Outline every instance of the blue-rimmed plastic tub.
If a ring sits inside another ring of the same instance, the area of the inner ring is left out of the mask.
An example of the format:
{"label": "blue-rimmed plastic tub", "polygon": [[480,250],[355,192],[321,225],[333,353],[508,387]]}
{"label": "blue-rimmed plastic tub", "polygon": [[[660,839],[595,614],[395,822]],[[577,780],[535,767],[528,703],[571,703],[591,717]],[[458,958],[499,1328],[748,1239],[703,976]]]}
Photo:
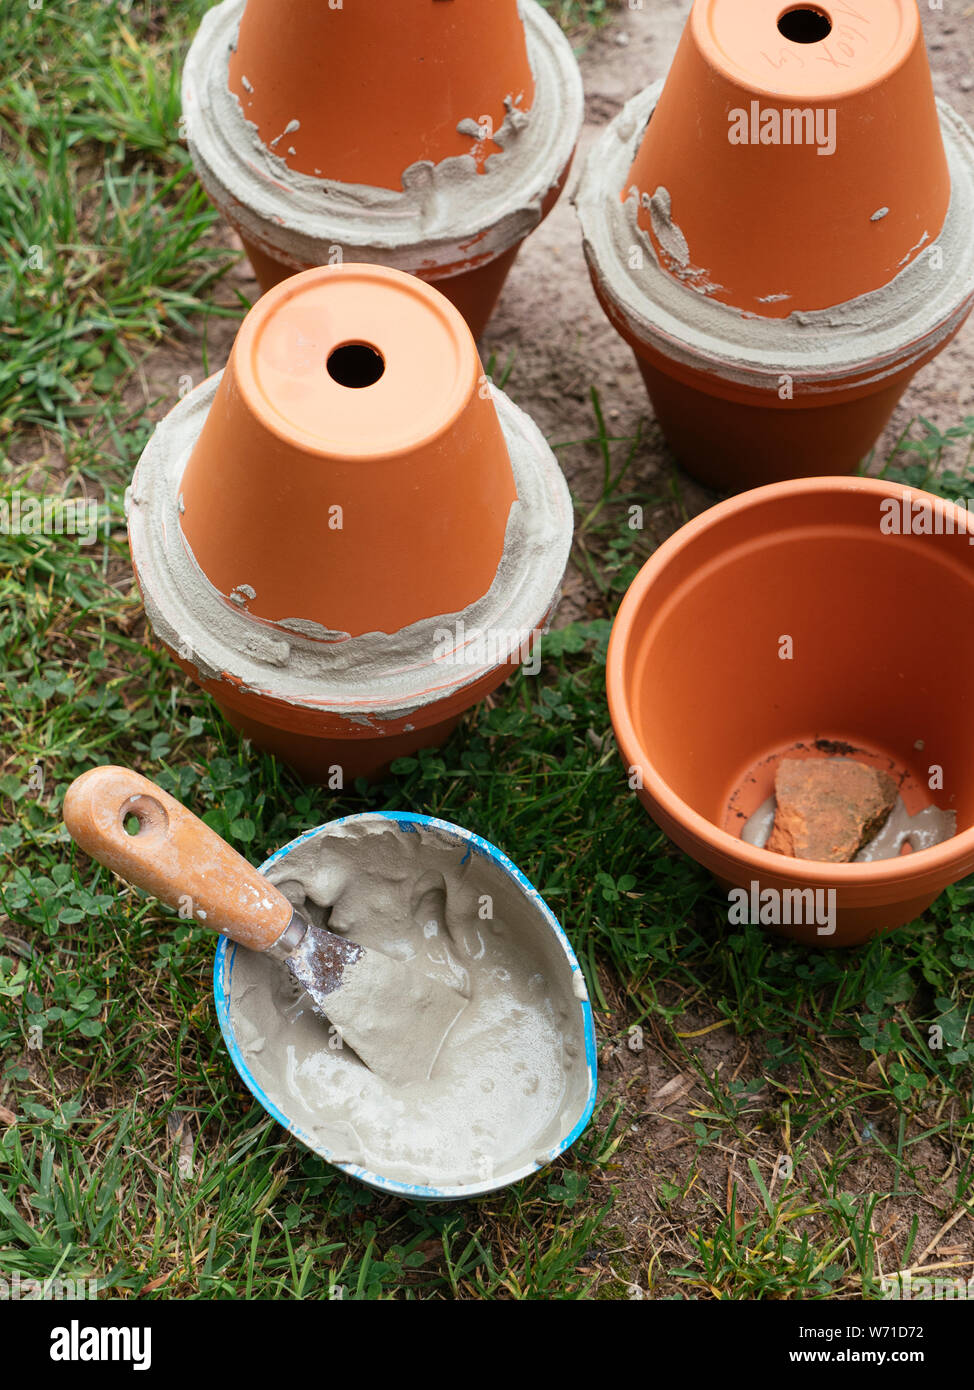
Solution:
{"label": "blue-rimmed plastic tub", "polygon": [[411,813],[387,812],[345,817],[308,831],[274,853],[259,868],[264,874],[307,840],[345,825],[363,821],[387,820],[406,832],[423,829],[440,830],[467,843],[468,852],[483,856],[497,873],[502,874],[518,888],[540,922],[556,939],[572,977],[573,997],[581,1013],[587,1088],[571,1126],[561,1138],[533,1161],[514,1171],[497,1175],[486,1181],[455,1186],[423,1186],[406,1183],[354,1164],[342,1162],[286,1113],[268,1096],[251,1071],[236,1036],[231,1011],[234,961],[239,948],[225,938],[219,940],[214,963],[214,993],[220,1029],[240,1078],[264,1109],[297,1139],[346,1174],[380,1191],[417,1200],[461,1200],[489,1193],[524,1178],[564,1153],[582,1133],[592,1114],[596,1098],[597,1070],[593,1017],[581,969],[562,927],[535,887],[500,849],[463,827],[439,819]]}

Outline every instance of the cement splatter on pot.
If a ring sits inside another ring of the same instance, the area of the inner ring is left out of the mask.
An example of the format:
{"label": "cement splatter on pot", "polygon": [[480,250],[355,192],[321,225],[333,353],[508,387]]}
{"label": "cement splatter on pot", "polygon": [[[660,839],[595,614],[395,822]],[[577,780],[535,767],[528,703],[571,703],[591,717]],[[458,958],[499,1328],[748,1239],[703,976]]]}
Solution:
{"label": "cement splatter on pot", "polygon": [[212,695],[234,727],[308,777],[335,786],[353,776],[375,774],[393,759],[443,741],[466,711],[528,658],[556,603],[572,539],[572,507],[566,483],[550,449],[532,421],[486,380],[469,328],[455,308],[432,286],[394,269],[351,264],[307,271],[276,286],[251,309],[238,334],[227,368],[189,394],[157,428],[137,467],[128,499],[129,537],[135,570],[152,627],[183,668]]}
{"label": "cement splatter on pot", "polygon": [[427,1082],[393,1092],[348,1052],[334,1048],[274,962],[221,941],[214,964],[214,991],[220,1028],[241,1079],[265,1110],[308,1147],[347,1174],[382,1192],[417,1200],[459,1200],[496,1190],[536,1172],[568,1149],[587,1126],[595,1102],[597,1082],[594,1025],[584,977],[565,933],[538,891],[499,849],[461,826],[409,812],[353,815],[309,831],[271,856],[260,870],[315,921],[323,914],[350,939],[411,962],[434,978],[462,989],[470,1001]]}
{"label": "cement splatter on pot", "polygon": [[916,0],[829,1],[783,10],[779,0],[696,0],[669,76],[632,99],[592,148],[576,198],[593,285],[612,324],[633,348],[661,426],[686,470],[714,488],[734,490],[789,477],[852,472],[870,451],[911,377],[951,340],[974,304],[974,133],[946,104],[934,98]]}
{"label": "cement splatter on pot", "polygon": [[348,260],[387,265],[435,282],[465,315],[476,337],[482,332],[521,242],[552,209],[566,178],[583,118],[582,83],[570,44],[535,0],[397,0],[396,5],[349,4],[340,8],[298,0],[225,0],[206,15],[187,57],[182,91],[188,141],[198,176],[217,206],[241,235],[263,290],[301,269]]}
{"label": "cement splatter on pot", "polygon": [[[627,591],[614,625],[608,653],[607,682],[612,724],[633,785],[650,816],[679,846],[731,889],[776,895],[783,913],[761,923],[810,945],[847,946],[915,919],[948,886],[974,871],[974,723],[971,719],[974,648],[960,636],[974,623],[974,514],[937,498],[884,480],[820,478],[774,484],[721,503],[685,526],[658,549]],[[782,758],[850,757],[892,775],[908,817],[931,805],[955,814],[956,835],[908,854],[869,862],[819,863],[770,852],[741,838],[751,817],[767,802]],[[784,909],[826,909],[831,891],[835,917],[785,921]],[[814,901],[782,897],[807,890],[824,895]]]}

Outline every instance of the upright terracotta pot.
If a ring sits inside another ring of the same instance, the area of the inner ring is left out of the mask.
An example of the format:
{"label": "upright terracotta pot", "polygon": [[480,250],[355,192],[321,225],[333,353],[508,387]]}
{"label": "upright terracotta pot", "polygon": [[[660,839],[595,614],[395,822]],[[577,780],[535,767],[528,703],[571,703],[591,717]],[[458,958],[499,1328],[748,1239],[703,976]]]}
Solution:
{"label": "upright terracotta pot", "polygon": [[285,281],[261,299],[243,322],[225,372],[198,386],[160,425],[138,464],[129,499],[129,543],[148,615],[157,635],[241,731],[315,781],[374,774],[396,757],[442,741],[465,711],[526,659],[555,602],[572,540],[571,504],[564,478],[536,426],[486,379],[469,329],[455,308],[429,284],[389,268],[350,264],[308,271]]}
{"label": "upright terracotta pot", "polygon": [[548,214],[563,186],[581,126],[583,107],[581,81],[570,44],[535,0],[396,0],[396,4],[356,3],[335,6],[315,0],[225,0],[206,15],[187,57],[182,98],[189,146],[199,177],[217,206],[240,233],[264,291],[301,268],[350,260],[389,265],[434,282],[459,307],[477,337],[482,332],[522,240]]}
{"label": "upright terracotta pot", "polygon": [[[974,621],[974,515],[927,494],[878,480],[817,478],[762,487],[710,509],[664,543],[639,573],[621,604],[609,645],[607,679],[612,724],[633,785],[651,818],[682,848],[727,886],[750,891],[835,890],[835,932],[823,933],[813,921],[775,928],[808,944],[847,946],[916,918],[945,887],[974,870],[974,722],[974,648],[964,635]],[[891,772],[910,815],[931,803],[956,813],[958,834],[941,844],[884,862],[831,864],[802,861],[754,847],[741,839],[742,826],[772,792],[775,768],[783,756],[833,756],[838,750]]]}
{"label": "upright terracotta pot", "polygon": [[734,490],[788,477],[853,471],[869,452],[911,377],[952,339],[974,305],[974,134],[950,108],[934,98],[916,0],[871,0],[854,6],[841,0],[783,7],[779,0],[696,0],[669,76],[632,99],[592,149],[576,198],[593,285],[610,321],[633,348],[661,424],[686,470],[713,487]]}

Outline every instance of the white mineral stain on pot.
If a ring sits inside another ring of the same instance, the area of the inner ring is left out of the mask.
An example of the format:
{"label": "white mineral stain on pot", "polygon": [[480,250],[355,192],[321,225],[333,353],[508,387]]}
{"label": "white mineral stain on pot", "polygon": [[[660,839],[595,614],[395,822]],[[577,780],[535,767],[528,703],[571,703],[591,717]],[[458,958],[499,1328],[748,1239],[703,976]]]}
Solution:
{"label": "white mineral stain on pot", "polygon": [[294,133],[300,130],[300,122],[295,119],[291,119],[288,123],[282,133],[270,141],[270,148],[275,150],[281,139],[286,135]]}
{"label": "white mineral stain on pot", "polygon": [[650,212],[653,232],[665,254],[683,268],[689,265],[690,257],[689,248],[686,237],[681,228],[673,221],[671,199],[668,189],[660,186],[648,200],[644,195],[643,202]]}
{"label": "white mineral stain on pot", "polygon": [[913,259],[917,252],[919,252],[930,239],[929,232],[925,231],[923,235],[899,262],[899,266],[904,266]]}
{"label": "white mineral stain on pot", "polygon": [[902,800],[898,798],[883,828],[856,856],[856,862],[871,862],[894,858],[902,853],[904,846],[909,845],[914,852],[930,848],[951,838],[957,833],[956,812],[943,810],[932,804],[910,817]]}
{"label": "white mineral stain on pot", "polygon": [[665,187],[660,185],[652,196],[642,194],[641,206],[649,212],[653,233],[672,273],[694,290],[706,296],[721,290],[721,286],[713,282],[708,272],[692,264],[688,242],[682,229],[673,218],[671,192]]}
{"label": "white mineral stain on pot", "polygon": [[[429,1080],[395,1089],[370,1072],[295,995],[287,969],[265,956],[238,950],[232,974],[231,1020],[248,1066],[273,1104],[339,1161],[360,1165],[387,1179],[426,1186],[457,1186],[517,1173],[564,1140],[586,1109],[590,1086],[579,981],[538,902],[492,860],[449,832],[431,826],[409,831],[380,817],[329,827],[303,842],[272,867],[268,876],[315,921],[459,989],[469,1001],[444,1043]],[[404,1012],[401,1022],[404,1048],[425,1022]],[[479,910],[487,894],[501,931],[486,931]]]}

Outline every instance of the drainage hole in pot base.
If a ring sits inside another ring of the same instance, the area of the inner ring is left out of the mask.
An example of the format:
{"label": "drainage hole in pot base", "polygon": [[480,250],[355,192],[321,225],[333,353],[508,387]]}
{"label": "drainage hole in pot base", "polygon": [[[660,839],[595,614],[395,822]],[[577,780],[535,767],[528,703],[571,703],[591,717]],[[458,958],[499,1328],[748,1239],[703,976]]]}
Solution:
{"label": "drainage hole in pot base", "polygon": [[327,359],[327,371],[334,381],[347,388],[360,389],[373,385],[383,376],[386,362],[376,348],[366,343],[346,343],[334,349]]}
{"label": "drainage hole in pot base", "polygon": [[782,36],[794,43],[809,44],[820,42],[827,38],[832,30],[832,21],[824,11],[807,6],[803,6],[786,11],[780,16],[777,26]]}

